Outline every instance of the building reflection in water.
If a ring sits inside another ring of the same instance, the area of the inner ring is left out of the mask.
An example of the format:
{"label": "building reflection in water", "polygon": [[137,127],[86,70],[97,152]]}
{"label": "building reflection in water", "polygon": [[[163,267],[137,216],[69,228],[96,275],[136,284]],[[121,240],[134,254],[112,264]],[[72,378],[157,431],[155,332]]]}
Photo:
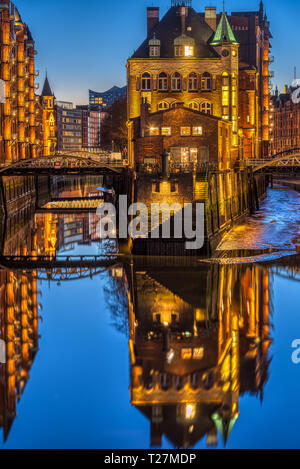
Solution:
{"label": "building reflection in water", "polygon": [[206,435],[207,446],[218,445],[218,430],[225,444],[239,415],[239,397],[248,391],[263,398],[263,388],[268,378],[270,335],[270,291],[268,270],[259,266],[212,266],[192,270],[176,268],[148,267],[142,270],[133,268],[131,275],[132,281],[129,308],[131,379],[131,401],[149,420],[151,427],[151,446],[161,447],[163,434],[176,447],[192,447]]}
{"label": "building reflection in water", "polygon": [[[37,271],[26,272],[18,271],[0,270],[0,338],[5,344],[5,363],[0,363],[0,427],[3,427],[5,441],[7,438],[16,414],[16,403],[20,400],[29,377],[29,373],[38,349],[38,304]],[[3,236],[2,253],[13,255],[30,255],[35,257],[37,253],[37,236],[33,226],[32,207],[29,206],[15,214],[7,220]]]}
{"label": "building reflection in water", "polygon": [[[112,268],[105,287],[114,326],[123,332],[128,328],[131,375],[131,402],[149,421],[151,428],[151,446],[161,447],[163,434],[175,447],[193,447],[205,436],[208,447],[216,445],[219,431],[225,443],[239,415],[239,397],[249,392],[263,399],[263,388],[268,378],[271,307],[269,270],[259,265],[225,266],[192,264],[190,259],[168,267],[166,258],[142,260],[137,259]],[[5,342],[6,363],[0,365],[0,423],[6,440],[16,414],[16,404],[23,392],[38,348],[38,303],[37,280],[42,272],[38,271],[18,271],[0,270],[0,339]],[[8,219],[2,237],[2,252],[6,255],[54,256],[59,252],[72,250],[75,245],[99,242],[96,233],[97,214],[74,214],[62,215],[50,213],[35,216],[31,205]],[[65,275],[64,269],[56,269],[56,279],[62,280]],[[73,267],[68,278],[77,273]],[[53,275],[52,270],[45,275]]]}
{"label": "building reflection in water", "polygon": [[[0,428],[3,428],[4,440],[8,438],[11,427],[16,416],[16,406],[21,397],[29,377],[30,370],[38,350],[38,332],[39,308],[37,283],[41,273],[39,270],[27,271],[2,269],[0,273],[0,334],[1,344],[5,343],[5,363],[0,363]],[[96,231],[96,214],[92,213],[70,215],[66,217],[50,213],[34,216],[33,206],[29,205],[7,218],[6,222],[1,231],[2,239],[1,254],[8,256],[31,256],[37,259],[39,255],[55,256],[58,251],[71,249],[76,243],[83,244],[90,244],[97,240]],[[60,280],[66,278],[65,269],[54,269],[50,272],[45,272],[49,279],[53,277]],[[77,269],[72,268],[71,272],[73,276],[77,275]],[[84,276],[85,270],[80,268],[80,273]]]}

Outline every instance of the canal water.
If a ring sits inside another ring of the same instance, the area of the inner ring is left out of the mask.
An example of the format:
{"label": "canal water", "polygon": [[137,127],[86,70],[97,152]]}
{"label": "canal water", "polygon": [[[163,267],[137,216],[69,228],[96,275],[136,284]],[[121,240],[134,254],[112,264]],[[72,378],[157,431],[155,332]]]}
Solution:
{"label": "canal water", "polygon": [[[0,426],[2,434],[1,448],[183,448],[300,448],[299,426],[300,412],[298,402],[300,369],[297,351],[291,344],[300,337],[300,262],[296,252],[300,236],[300,193],[277,186],[270,189],[260,211],[230,233],[219,248],[223,256],[244,251],[258,255],[251,264],[239,262],[237,253],[233,264],[205,263],[185,259],[133,258],[112,258],[111,266],[58,266],[52,268],[42,262],[45,256],[99,256],[116,251],[114,243],[101,242],[97,236],[95,212],[69,212],[64,214],[59,210],[36,213],[26,210],[6,222],[2,235],[2,255],[30,255],[41,260],[36,267],[7,266],[0,271],[0,337],[5,349],[5,363],[0,364]],[[94,196],[98,185],[86,184],[83,192],[72,186],[55,195],[63,199]],[[286,251],[286,256],[268,262],[268,254]]]}

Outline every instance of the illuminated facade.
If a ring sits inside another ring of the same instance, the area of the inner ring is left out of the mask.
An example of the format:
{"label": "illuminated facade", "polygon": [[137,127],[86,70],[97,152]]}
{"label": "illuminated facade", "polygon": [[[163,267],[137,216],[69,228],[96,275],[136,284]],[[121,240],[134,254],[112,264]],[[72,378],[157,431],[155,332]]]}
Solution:
{"label": "illuminated facade", "polygon": [[47,73],[44,84],[41,96],[41,100],[43,116],[42,123],[43,121],[43,155],[48,156],[55,153],[56,145],[57,141],[56,134],[57,136],[56,127],[56,123],[54,105],[54,101],[55,97],[51,89],[48,78]]}
{"label": "illuminated facade", "polygon": [[[134,280],[129,292],[129,323],[130,335],[129,346],[131,366],[131,402],[151,421],[151,446],[161,447],[163,434],[176,447],[190,448],[206,435],[208,447],[217,445],[219,431],[225,444],[239,415],[239,397],[245,393],[257,395],[262,399],[264,386],[268,377],[268,354],[270,343],[270,288],[268,271],[261,267],[216,266],[188,272],[189,283],[183,280],[188,276],[186,268],[163,268],[151,264],[141,267],[134,266],[130,277]],[[201,284],[201,288],[194,287]]]}
{"label": "illuminated facade", "polygon": [[39,135],[44,132],[43,110],[41,109],[40,98],[35,94],[39,84],[35,84],[35,79],[38,73],[35,68],[35,56],[37,52],[35,48],[35,43],[28,26],[22,20],[18,10],[10,0],[0,5],[1,64],[0,69],[1,98],[0,111],[1,125],[0,162],[8,164],[15,161],[42,156],[44,152],[45,138]]}
{"label": "illuminated facade", "polygon": [[[38,306],[37,271],[28,272],[1,270],[0,275],[0,338],[5,344],[5,363],[0,363],[0,426],[3,430],[4,440],[6,440],[17,413],[17,404],[20,400],[28,380],[30,371],[38,349]],[[37,238],[33,224],[32,206],[28,206],[16,214],[7,219],[6,224],[4,247],[4,254],[15,255],[37,255]]]}
{"label": "illuminated facade", "polygon": [[291,149],[300,149],[300,103],[295,102],[292,98],[292,94],[296,91],[297,88],[284,86],[286,87],[280,95],[277,88],[274,95],[271,99],[270,134],[270,140],[271,144],[270,149],[270,155],[274,155]]}
{"label": "illuminated facade", "polygon": [[[197,13],[191,6],[191,2],[173,2],[172,6],[163,18],[159,20],[159,8],[153,7],[147,9],[147,38],[127,62],[128,102],[129,156],[132,165],[137,161],[141,162],[144,155],[136,143],[145,138],[151,137],[146,157],[158,158],[158,149],[166,145],[166,150],[173,154],[173,148],[163,141],[166,135],[164,124],[153,133],[150,127],[144,125],[140,110],[141,102],[147,103],[152,114],[160,113],[163,117],[170,109],[175,109],[180,105],[203,116],[211,115],[223,122],[227,122],[231,127],[228,150],[231,154],[232,166],[238,157],[260,156],[266,152],[269,135],[268,123],[269,101],[269,24],[263,14],[263,4],[258,12],[244,13],[233,13],[229,16],[224,12],[218,16],[214,7],[207,7],[204,13]],[[192,128],[186,115],[183,119],[174,111],[173,125]],[[178,148],[184,147],[179,140],[172,143]],[[196,151],[202,146],[200,140],[196,147],[192,144]],[[186,137],[186,148],[193,148]]]}

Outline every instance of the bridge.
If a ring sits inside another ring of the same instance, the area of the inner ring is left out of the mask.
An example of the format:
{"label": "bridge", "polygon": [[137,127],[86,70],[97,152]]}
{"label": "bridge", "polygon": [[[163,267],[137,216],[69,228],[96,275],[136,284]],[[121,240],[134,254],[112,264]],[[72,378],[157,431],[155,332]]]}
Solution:
{"label": "bridge", "polygon": [[36,176],[44,174],[50,175],[99,175],[120,174],[126,166],[119,161],[109,161],[109,157],[104,157],[100,154],[91,154],[82,152],[81,154],[61,153],[49,156],[30,159],[20,160],[9,165],[4,165],[0,166],[0,176]]}
{"label": "bridge", "polygon": [[261,159],[246,159],[246,165],[252,168],[253,172],[258,172],[268,168],[271,170],[274,169],[286,169],[290,170],[292,168],[300,168],[300,148],[296,148],[294,149],[290,149],[276,154],[269,158]]}

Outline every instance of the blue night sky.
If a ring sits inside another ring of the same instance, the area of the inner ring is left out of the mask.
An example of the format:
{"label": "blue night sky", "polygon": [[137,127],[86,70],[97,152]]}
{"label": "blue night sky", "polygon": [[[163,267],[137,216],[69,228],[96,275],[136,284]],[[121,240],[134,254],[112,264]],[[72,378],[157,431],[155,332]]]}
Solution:
{"label": "blue night sky", "polygon": [[[39,53],[37,57],[37,67],[40,71],[40,82],[42,86],[47,67],[51,84],[58,100],[72,100],[76,103],[86,103],[88,99],[88,88],[104,91],[114,85],[122,86],[126,84],[126,74],[125,65],[127,59],[146,36],[146,6],[160,6],[162,16],[166,12],[172,0],[115,0],[110,2],[102,0],[90,0],[85,2],[77,0],[53,0],[49,1],[31,0],[15,0],[23,19],[30,27],[36,42],[36,46]],[[293,76],[293,69],[296,64],[300,75],[300,60],[298,52],[298,45],[300,2],[295,0],[265,0],[264,4],[271,24],[273,53],[276,60],[272,67],[275,72],[274,82],[281,89],[285,83],[291,83]],[[258,9],[259,0],[226,0],[226,12]],[[222,0],[193,0],[193,7],[199,11],[203,11],[205,6],[217,6],[219,11],[222,7]]]}

